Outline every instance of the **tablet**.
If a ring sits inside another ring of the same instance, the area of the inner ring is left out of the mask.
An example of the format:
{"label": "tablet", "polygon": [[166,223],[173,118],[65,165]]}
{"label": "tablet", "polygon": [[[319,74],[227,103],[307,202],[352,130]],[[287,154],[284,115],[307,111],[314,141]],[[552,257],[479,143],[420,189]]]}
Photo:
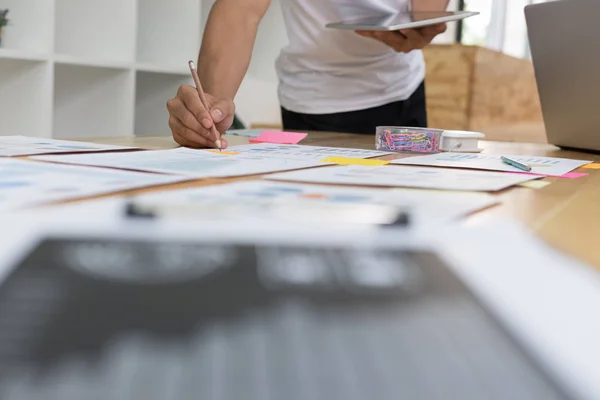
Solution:
{"label": "tablet", "polygon": [[450,11],[415,11],[411,12],[404,12],[396,14],[389,14],[332,23],[326,25],[327,28],[347,30],[395,31],[397,30],[415,28],[460,20],[480,14],[479,12],[465,11],[460,11],[456,12]]}

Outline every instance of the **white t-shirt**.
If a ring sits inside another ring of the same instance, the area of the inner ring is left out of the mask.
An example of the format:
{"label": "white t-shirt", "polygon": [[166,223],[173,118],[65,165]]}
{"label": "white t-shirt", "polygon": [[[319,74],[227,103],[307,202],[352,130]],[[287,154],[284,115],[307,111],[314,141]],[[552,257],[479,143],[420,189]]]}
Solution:
{"label": "white t-shirt", "polygon": [[284,48],[277,60],[276,67],[279,78],[279,99],[281,106],[291,111],[310,114],[324,114],[360,110],[380,106],[394,101],[405,100],[413,94],[425,77],[425,66],[422,52],[398,53],[388,46],[373,39],[360,36],[353,31],[344,31],[325,28],[327,23],[407,10],[409,0],[280,0],[289,38],[289,45]]}

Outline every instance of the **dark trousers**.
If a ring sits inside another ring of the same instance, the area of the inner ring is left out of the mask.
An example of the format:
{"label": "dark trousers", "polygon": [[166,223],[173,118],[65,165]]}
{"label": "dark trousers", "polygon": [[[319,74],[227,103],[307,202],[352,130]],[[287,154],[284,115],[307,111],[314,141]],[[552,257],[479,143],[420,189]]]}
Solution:
{"label": "dark trousers", "polygon": [[283,126],[284,130],[297,131],[324,131],[346,133],[375,134],[377,126],[394,126],[427,127],[427,118],[425,92],[425,83],[423,82],[408,100],[390,103],[382,106],[364,110],[329,114],[303,114],[290,111],[283,108],[281,109]]}

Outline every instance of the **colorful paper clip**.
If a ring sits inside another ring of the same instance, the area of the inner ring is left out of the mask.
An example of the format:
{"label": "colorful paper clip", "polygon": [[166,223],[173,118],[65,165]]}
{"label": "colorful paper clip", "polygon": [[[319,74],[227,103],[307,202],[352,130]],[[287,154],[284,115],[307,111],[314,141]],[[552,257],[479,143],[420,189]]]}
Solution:
{"label": "colorful paper clip", "polygon": [[422,153],[435,153],[440,152],[440,143],[443,131],[444,130],[404,127],[377,127],[376,138],[376,146],[377,150],[384,151]]}

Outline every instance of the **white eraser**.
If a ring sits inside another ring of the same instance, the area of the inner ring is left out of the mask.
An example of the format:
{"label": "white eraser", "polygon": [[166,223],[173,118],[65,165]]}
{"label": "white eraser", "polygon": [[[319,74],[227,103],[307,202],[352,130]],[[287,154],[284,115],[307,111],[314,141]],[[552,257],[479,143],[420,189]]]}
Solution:
{"label": "white eraser", "polygon": [[478,147],[478,141],[486,136],[483,133],[467,131],[449,130],[445,130],[442,135],[440,146],[440,151],[451,152],[459,152],[478,153],[484,150]]}

